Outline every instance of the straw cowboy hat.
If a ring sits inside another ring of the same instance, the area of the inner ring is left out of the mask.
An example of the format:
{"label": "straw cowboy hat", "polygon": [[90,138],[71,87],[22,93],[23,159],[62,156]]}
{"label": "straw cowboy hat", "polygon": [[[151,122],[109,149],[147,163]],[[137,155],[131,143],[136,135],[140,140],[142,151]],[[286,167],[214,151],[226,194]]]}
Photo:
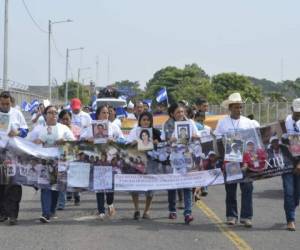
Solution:
{"label": "straw cowboy hat", "polygon": [[234,104],[238,103],[242,104],[244,103],[241,97],[240,93],[234,93],[230,95],[227,100],[223,101],[221,105],[225,108],[229,109],[228,108],[230,104]]}

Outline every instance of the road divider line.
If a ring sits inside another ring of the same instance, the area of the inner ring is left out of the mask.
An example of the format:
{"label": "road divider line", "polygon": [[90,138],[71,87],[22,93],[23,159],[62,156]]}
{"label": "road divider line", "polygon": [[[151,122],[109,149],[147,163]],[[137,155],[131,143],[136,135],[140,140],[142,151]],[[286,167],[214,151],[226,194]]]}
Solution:
{"label": "road divider line", "polygon": [[197,206],[218,228],[239,250],[249,250],[253,249],[253,248],[249,246],[247,242],[240,237],[239,235],[234,232],[224,224],[222,220],[202,201],[200,200],[199,199],[196,203]]}

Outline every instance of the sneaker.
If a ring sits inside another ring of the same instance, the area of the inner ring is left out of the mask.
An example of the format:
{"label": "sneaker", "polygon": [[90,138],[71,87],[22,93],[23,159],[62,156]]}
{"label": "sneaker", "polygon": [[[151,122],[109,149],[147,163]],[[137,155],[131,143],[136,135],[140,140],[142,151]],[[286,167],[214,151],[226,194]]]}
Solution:
{"label": "sneaker", "polygon": [[189,222],[192,222],[194,219],[192,215],[186,215],[184,221],[185,221],[185,225],[186,223],[187,225],[191,223]]}
{"label": "sneaker", "polygon": [[55,214],[51,214],[50,218],[57,219],[58,219],[58,216],[56,214],[55,212]]}
{"label": "sneaker", "polygon": [[16,225],[17,225],[17,218],[9,218],[9,225],[13,225],[11,226]]}
{"label": "sneaker", "polygon": [[8,218],[5,216],[1,215],[0,218],[0,222],[5,222]]}
{"label": "sneaker", "polygon": [[104,220],[105,216],[105,213],[100,213],[98,216],[99,219]]}
{"label": "sneaker", "polygon": [[252,221],[249,219],[242,219],[241,218],[240,223],[244,225],[245,227],[250,228],[252,227]]}
{"label": "sneaker", "polygon": [[151,218],[149,214],[150,213],[144,213],[142,217],[143,219],[150,220]]}
{"label": "sneaker", "polygon": [[206,196],[208,195],[207,187],[202,187],[201,190],[201,196],[205,197]]}
{"label": "sneaker", "polygon": [[229,225],[235,225],[237,221],[237,219],[236,218],[228,217],[226,221],[226,224]]}
{"label": "sneaker", "polygon": [[40,218],[40,222],[45,223],[49,223],[50,221],[50,217],[46,216],[41,216]]}
{"label": "sneaker", "polygon": [[111,217],[115,215],[116,213],[116,211],[113,205],[114,204],[108,206],[108,215]]}
{"label": "sneaker", "polygon": [[170,211],[169,216],[168,218],[173,220],[177,219],[177,215],[176,212],[171,212]]}
{"label": "sneaker", "polygon": [[62,207],[58,207],[57,210],[60,211],[64,210],[66,208]]}
{"label": "sneaker", "polygon": [[287,225],[286,229],[289,231],[296,231],[295,224],[294,222],[288,222]]}
{"label": "sneaker", "polygon": [[134,220],[139,220],[140,218],[140,212],[139,211],[135,211],[134,214],[134,218],[133,216]]}

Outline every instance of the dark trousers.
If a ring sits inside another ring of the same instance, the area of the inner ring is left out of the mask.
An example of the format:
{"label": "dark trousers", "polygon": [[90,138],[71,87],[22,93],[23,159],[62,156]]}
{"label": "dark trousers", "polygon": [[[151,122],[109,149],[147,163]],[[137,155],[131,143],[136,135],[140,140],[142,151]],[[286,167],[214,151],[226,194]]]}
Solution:
{"label": "dark trousers", "polygon": [[[240,183],[241,195],[241,211],[240,218],[243,219],[252,219],[253,213],[252,195],[253,191],[253,183],[251,182],[248,182],[244,183]],[[232,183],[234,184],[225,184],[226,196],[226,217],[229,218],[238,218],[237,194],[237,188],[238,184],[236,183]]]}
{"label": "dark trousers", "polygon": [[101,213],[105,213],[105,194],[106,196],[106,202],[108,206],[113,204],[114,198],[114,193],[112,192],[102,193],[104,192],[98,192],[100,193],[96,193],[97,205],[98,210],[99,214]]}
{"label": "dark trousers", "polygon": [[17,218],[19,213],[19,204],[21,200],[22,194],[22,187],[19,185],[0,185],[0,215],[3,216],[11,218]]}

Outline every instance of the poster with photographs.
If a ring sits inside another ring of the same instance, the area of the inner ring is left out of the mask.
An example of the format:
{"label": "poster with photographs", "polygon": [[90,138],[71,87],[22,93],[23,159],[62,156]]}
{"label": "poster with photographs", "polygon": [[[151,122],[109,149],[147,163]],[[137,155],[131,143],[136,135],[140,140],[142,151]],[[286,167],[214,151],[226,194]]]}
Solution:
{"label": "poster with photographs", "polygon": [[293,157],[295,157],[300,156],[300,134],[298,133],[290,134],[292,133],[288,134],[289,146],[289,150],[291,153]]}
{"label": "poster with photographs", "polygon": [[178,144],[187,144],[190,140],[192,136],[192,124],[188,121],[178,121],[176,122],[175,123],[175,135]]}
{"label": "poster with photographs", "polygon": [[225,161],[236,162],[242,162],[243,160],[244,142],[241,133],[238,131],[234,132],[230,132],[225,134],[225,158],[224,156]]}
{"label": "poster with photographs", "polygon": [[108,133],[109,125],[107,121],[103,122],[104,121],[94,121],[92,125],[94,141],[95,145],[96,144],[106,143],[108,139]]}
{"label": "poster with photographs", "polygon": [[243,179],[243,174],[241,169],[240,164],[239,162],[228,162],[225,164],[226,182],[230,182]]}
{"label": "poster with photographs", "polygon": [[6,113],[0,112],[0,133],[2,133],[7,134],[8,132],[9,123],[9,119],[10,117],[8,113]]}
{"label": "poster with photographs", "polygon": [[243,166],[248,168],[248,170],[256,172],[260,172],[264,170],[266,168],[267,164],[266,162],[267,158],[267,153],[261,139],[260,132],[258,129],[248,129],[246,130],[242,130],[241,133],[244,142],[243,162]]}
{"label": "poster with photographs", "polygon": [[266,148],[269,145],[270,139],[273,136],[277,136],[278,138],[282,138],[281,137],[286,131],[285,127],[284,122],[280,121],[272,123],[266,125],[259,128],[259,132],[261,137],[261,140],[263,144]]}
{"label": "poster with photographs", "polygon": [[137,139],[138,145],[138,150],[140,151],[144,151],[153,150],[154,147],[153,142],[153,132],[152,128],[143,128],[139,127],[137,130],[137,135],[138,141]]}
{"label": "poster with photographs", "polygon": [[170,159],[171,165],[173,169],[173,173],[176,174],[185,174],[193,170],[193,168],[194,164],[191,152],[190,153],[189,148],[184,145],[177,145],[179,144],[172,146],[172,150],[170,155]]}

